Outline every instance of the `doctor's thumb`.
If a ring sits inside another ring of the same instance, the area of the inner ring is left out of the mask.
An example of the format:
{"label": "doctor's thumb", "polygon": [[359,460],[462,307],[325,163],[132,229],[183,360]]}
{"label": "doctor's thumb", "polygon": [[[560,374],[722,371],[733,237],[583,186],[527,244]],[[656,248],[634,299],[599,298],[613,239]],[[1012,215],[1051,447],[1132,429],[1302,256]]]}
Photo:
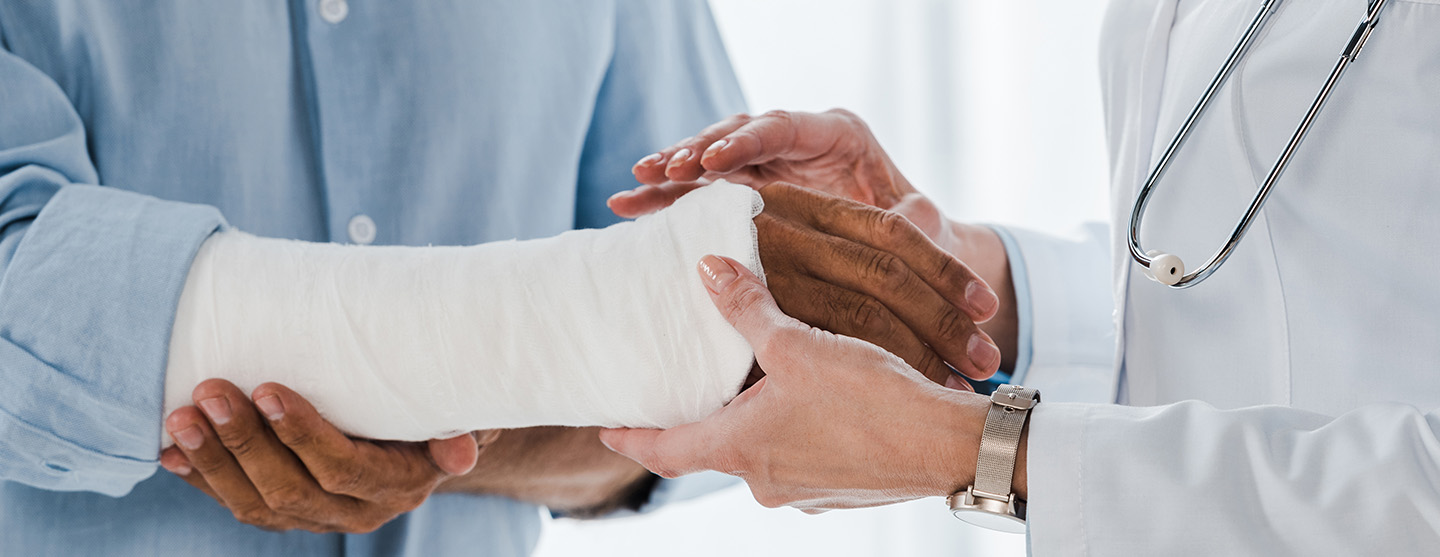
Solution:
{"label": "doctor's thumb", "polygon": [[712,300],[721,313],[747,340],[756,351],[760,352],[774,334],[782,329],[800,327],[801,323],[786,315],[781,311],[772,295],[760,279],[745,267],[732,259],[708,255],[699,262],[698,270]]}

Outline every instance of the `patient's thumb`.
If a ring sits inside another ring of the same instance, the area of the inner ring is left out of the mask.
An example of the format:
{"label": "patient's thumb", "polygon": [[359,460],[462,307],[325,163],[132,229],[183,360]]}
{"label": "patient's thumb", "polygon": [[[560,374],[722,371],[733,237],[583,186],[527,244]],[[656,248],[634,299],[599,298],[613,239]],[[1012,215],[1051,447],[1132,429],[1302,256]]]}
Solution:
{"label": "patient's thumb", "polygon": [[723,315],[747,340],[758,351],[775,332],[783,328],[801,325],[797,321],[784,314],[778,307],[772,295],[760,279],[742,265],[731,259],[710,255],[703,258],[697,267],[713,302]]}
{"label": "patient's thumb", "polygon": [[477,438],[467,433],[453,438],[432,440],[428,444],[430,455],[436,466],[446,473],[452,475],[462,475],[468,473],[474,468],[478,460],[479,447]]}

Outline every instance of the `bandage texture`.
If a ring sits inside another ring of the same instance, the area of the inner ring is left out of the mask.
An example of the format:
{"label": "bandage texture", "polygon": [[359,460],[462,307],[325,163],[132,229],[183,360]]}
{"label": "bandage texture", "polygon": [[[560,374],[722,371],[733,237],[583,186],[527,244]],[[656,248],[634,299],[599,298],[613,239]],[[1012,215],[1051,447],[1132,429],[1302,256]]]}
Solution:
{"label": "bandage texture", "polygon": [[693,191],[659,213],[604,229],[574,231],[540,240],[498,242],[466,247],[386,247],[337,245],[260,238],[234,231],[218,233],[201,247],[185,285],[172,334],[166,384],[166,414],[191,402],[191,390],[205,378],[226,378],[248,393],[263,382],[280,382],[308,398],[328,420],[351,435],[376,439],[425,440],[475,430],[549,425],[667,427],[698,420],[724,405],[738,393],[754,359],[750,347],[713,306],[694,267],[706,253],[728,256],[761,273],[753,219],[763,206],[757,193],[746,187],[722,182]]}

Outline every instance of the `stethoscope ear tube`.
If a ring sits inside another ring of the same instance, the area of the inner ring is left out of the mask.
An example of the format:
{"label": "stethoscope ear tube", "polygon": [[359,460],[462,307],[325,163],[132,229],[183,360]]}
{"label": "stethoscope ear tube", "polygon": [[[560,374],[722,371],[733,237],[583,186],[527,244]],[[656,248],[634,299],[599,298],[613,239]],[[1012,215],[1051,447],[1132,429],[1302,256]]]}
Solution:
{"label": "stethoscope ear tube", "polygon": [[1352,62],[1356,60],[1378,22],[1380,13],[1388,0],[1374,0],[1329,77],[1284,151],[1257,192],[1245,214],[1237,223],[1226,243],[1199,268],[1187,274],[1184,263],[1177,256],[1155,250],[1147,251],[1140,245],[1139,236],[1143,216],[1154,190],[1198,121],[1249,50],[1282,0],[1265,0],[1258,14],[1153,169],[1137,196],[1132,212],[1128,234],[1129,251],[1133,259],[1141,266],[1146,276],[1171,288],[1182,289],[1196,285],[1210,276],[1228,259],[1245,235],[1268,199],[1272,189],[1284,172],[1338,83]]}

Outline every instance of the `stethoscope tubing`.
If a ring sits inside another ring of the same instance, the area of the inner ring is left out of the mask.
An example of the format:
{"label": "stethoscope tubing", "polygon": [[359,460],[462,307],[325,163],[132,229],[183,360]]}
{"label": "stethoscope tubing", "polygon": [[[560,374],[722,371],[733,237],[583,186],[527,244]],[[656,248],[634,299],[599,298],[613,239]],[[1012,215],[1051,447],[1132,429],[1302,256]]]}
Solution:
{"label": "stethoscope tubing", "polygon": [[[1378,22],[1380,14],[1388,0],[1373,0],[1365,16],[1309,110],[1226,242],[1199,268],[1188,273],[1183,273],[1183,262],[1179,268],[1153,269],[1155,261],[1166,254],[1159,252],[1148,252],[1140,245],[1139,236],[1143,217],[1151,197],[1167,170],[1216,95],[1235,71],[1283,0],[1264,0],[1259,12],[1155,166],[1138,194],[1132,210],[1128,235],[1129,249],[1132,259],[1148,270],[1147,275],[1171,288],[1182,289],[1193,287],[1212,275],[1233,253],[1268,200],[1274,186],[1282,176],[1339,82],[1365,45]],[[1173,256],[1167,256],[1165,263],[1180,261]],[[1179,278],[1165,277],[1162,273],[1181,274]]]}

